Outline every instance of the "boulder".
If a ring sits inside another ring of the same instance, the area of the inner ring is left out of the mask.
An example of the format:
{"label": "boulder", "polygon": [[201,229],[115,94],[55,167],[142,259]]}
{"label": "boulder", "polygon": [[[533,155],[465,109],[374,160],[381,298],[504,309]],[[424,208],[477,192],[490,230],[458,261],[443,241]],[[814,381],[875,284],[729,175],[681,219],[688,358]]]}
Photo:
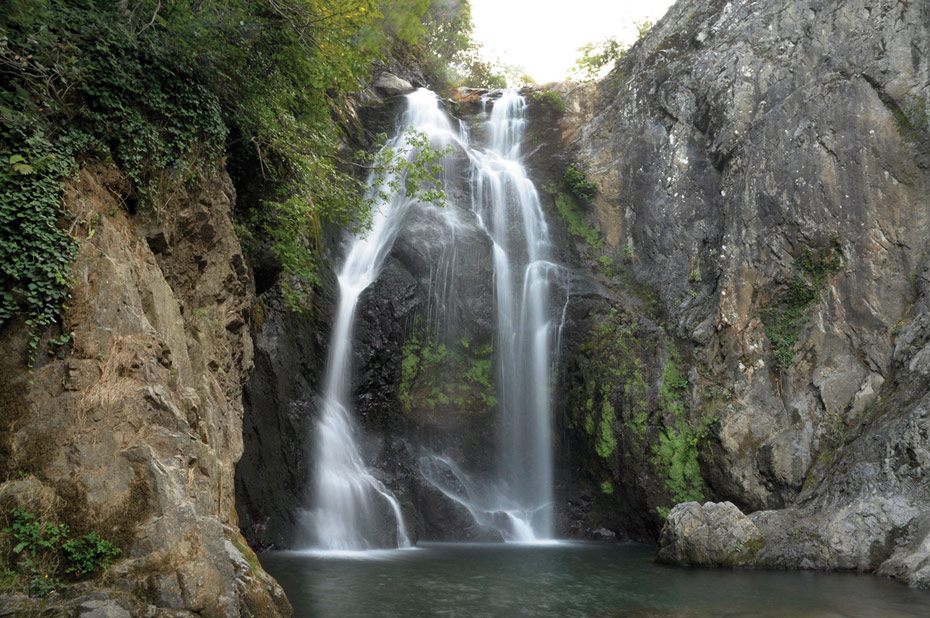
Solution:
{"label": "boulder", "polygon": [[765,544],[762,534],[755,524],[731,502],[716,503],[707,502],[702,505],[696,502],[688,502],[676,505],[669,514],[660,536],[657,559],[661,562],[698,566],[745,566],[754,564],[756,555]]}

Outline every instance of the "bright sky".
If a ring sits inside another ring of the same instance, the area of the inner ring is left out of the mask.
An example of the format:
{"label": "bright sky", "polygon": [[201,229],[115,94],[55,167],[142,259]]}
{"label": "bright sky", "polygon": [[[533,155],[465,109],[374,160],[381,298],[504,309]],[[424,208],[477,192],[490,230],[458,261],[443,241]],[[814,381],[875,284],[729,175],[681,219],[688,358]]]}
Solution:
{"label": "bright sky", "polygon": [[586,43],[599,41],[611,36],[631,45],[637,37],[633,22],[656,21],[663,16],[675,0],[470,0],[475,39],[484,44],[487,59],[492,60],[499,58],[505,64],[521,66],[540,84],[564,79],[579,56],[577,49]]}

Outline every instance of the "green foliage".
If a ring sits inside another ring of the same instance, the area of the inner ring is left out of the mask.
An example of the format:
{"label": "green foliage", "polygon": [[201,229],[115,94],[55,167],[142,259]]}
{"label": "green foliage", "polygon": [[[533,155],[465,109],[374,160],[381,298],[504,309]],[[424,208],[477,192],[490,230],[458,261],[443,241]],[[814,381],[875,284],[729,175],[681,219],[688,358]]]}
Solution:
{"label": "green foliage", "polygon": [[609,480],[607,480],[602,482],[600,486],[602,493],[606,495],[610,495],[614,493],[614,488],[612,482]]}
{"label": "green foliage", "polygon": [[[233,175],[261,188],[240,195],[238,230],[248,246],[258,247],[267,240],[282,263],[288,306],[303,307],[318,276],[314,260],[321,224],[364,224],[371,203],[361,199],[358,179],[344,171],[337,157],[343,128],[332,118],[345,93],[356,90],[388,46],[429,44],[447,59],[467,47],[471,30],[468,3],[445,0],[279,0],[271,4],[254,0],[105,2],[101,0],[10,0],[0,18],[0,326],[19,313],[28,320],[32,356],[40,334],[54,321],[65,300],[77,242],[66,232],[60,205],[63,179],[73,175],[78,160],[87,156],[113,161],[133,184],[126,204],[162,211],[181,187],[207,175],[225,151]],[[408,183],[417,183],[419,171],[425,169],[427,185],[432,176],[430,150],[411,148],[417,154],[380,165],[406,167]]]}
{"label": "green foliage", "polygon": [[72,574],[78,578],[105,570],[121,552],[120,548],[113,547],[111,543],[98,537],[96,533],[92,532],[77,539],[69,540],[61,544],[70,565],[65,569],[66,573]]}
{"label": "green foliage", "polygon": [[805,247],[796,263],[798,270],[787,289],[773,306],[762,313],[762,318],[764,330],[771,344],[777,367],[782,370],[786,369],[794,362],[794,348],[801,330],[809,319],[809,308],[818,300],[828,277],[840,270],[842,263],[842,252],[839,237],[833,236],[830,240],[830,245],[816,254],[809,248]]}
{"label": "green foliage", "polygon": [[112,157],[134,183],[138,197],[151,199],[156,178],[169,168],[172,174],[184,175],[194,148],[218,152],[226,135],[215,98],[197,84],[187,66],[172,59],[163,48],[136,40],[108,11],[91,3],[36,1],[15,3],[14,10],[5,15],[0,42],[0,157],[0,289],[0,324],[21,313],[30,331],[29,354],[33,359],[40,334],[53,323],[67,298],[70,279],[70,264],[77,252],[77,240],[65,230],[61,205],[62,181],[76,172],[76,158],[85,154]]}
{"label": "green foliage", "polygon": [[556,113],[564,113],[565,109],[565,106],[561,96],[558,92],[551,90],[543,90],[535,92],[531,95],[533,99],[537,100],[542,106]]}
{"label": "green foliage", "polygon": [[570,192],[579,200],[586,202],[590,201],[596,193],[597,189],[597,185],[587,180],[585,172],[574,165],[570,164],[563,176],[563,182]]}
{"label": "green foliage", "polygon": [[20,508],[13,508],[10,513],[10,526],[3,529],[4,544],[9,546],[9,554],[5,562],[11,567],[4,571],[5,588],[14,590],[21,589],[31,596],[44,597],[63,586],[61,576],[70,576],[75,579],[95,574],[106,569],[122,551],[92,532],[79,538],[68,540],[69,529],[67,525],[42,522],[32,513]]}
{"label": "green foliage", "polygon": [[422,20],[425,36],[420,39],[426,54],[428,69],[439,89],[463,86],[479,88],[501,89],[508,87],[508,72],[515,85],[528,79],[521,71],[505,65],[499,61],[494,62],[487,60],[482,46],[472,38],[473,26],[469,2],[462,0],[431,0]]}
{"label": "green foliage", "polygon": [[589,43],[576,50],[581,53],[571,72],[572,79],[584,82],[594,81],[600,77],[606,67],[612,67],[619,63],[628,51],[628,46],[620,42],[614,37],[609,37],[601,41]]}

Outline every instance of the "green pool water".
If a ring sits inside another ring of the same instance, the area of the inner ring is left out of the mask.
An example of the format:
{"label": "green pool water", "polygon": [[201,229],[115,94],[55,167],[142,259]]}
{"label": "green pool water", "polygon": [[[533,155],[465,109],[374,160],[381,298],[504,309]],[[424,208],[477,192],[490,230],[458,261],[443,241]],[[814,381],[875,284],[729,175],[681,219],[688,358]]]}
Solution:
{"label": "green pool water", "polygon": [[842,573],[691,569],[660,566],[652,561],[654,549],[648,546],[561,543],[548,545],[424,544],[415,549],[353,554],[330,554],[310,552],[276,552],[262,554],[261,563],[282,585],[294,607],[295,618],[412,617],[428,616],[468,618],[542,616],[599,618],[661,616],[860,617],[877,618],[930,617],[930,591],[912,589],[893,581],[869,575]]}

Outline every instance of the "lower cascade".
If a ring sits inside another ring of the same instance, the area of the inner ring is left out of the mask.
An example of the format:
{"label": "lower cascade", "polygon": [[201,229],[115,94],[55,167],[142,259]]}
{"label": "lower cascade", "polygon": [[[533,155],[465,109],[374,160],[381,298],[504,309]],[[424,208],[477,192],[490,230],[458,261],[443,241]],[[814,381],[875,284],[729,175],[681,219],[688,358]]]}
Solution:
{"label": "lower cascade", "polygon": [[[495,381],[499,388],[496,454],[492,478],[477,478],[443,453],[424,453],[419,461],[422,479],[468,511],[477,524],[507,541],[534,542],[553,538],[553,467],[550,381],[569,292],[565,270],[552,259],[549,233],[537,193],[520,160],[520,141],[524,133],[526,101],[517,92],[505,91],[494,101],[493,93],[482,98],[484,124],[477,129],[485,143],[479,147],[464,124],[456,128],[433,92],[422,88],[406,96],[406,108],[395,137],[385,147],[409,152],[412,133],[426,135],[432,148],[451,148],[467,156],[467,198],[450,199],[444,208],[421,203],[392,187],[403,186],[404,178],[372,176],[369,180],[369,195],[378,199],[370,231],[351,238],[338,276],[339,302],[328,354],[325,382],[314,444],[315,464],[309,546],[325,550],[362,550],[380,547],[405,547],[411,544],[399,501],[367,466],[359,445],[360,433],[349,400],[353,325],[360,294],[377,279],[412,206],[425,210],[450,229],[436,273],[440,300],[427,317],[439,334],[450,321],[443,298],[455,293],[451,282],[456,263],[456,219],[467,216],[489,237],[493,248]],[[441,180],[445,189],[460,170],[462,157],[444,156]]]}

